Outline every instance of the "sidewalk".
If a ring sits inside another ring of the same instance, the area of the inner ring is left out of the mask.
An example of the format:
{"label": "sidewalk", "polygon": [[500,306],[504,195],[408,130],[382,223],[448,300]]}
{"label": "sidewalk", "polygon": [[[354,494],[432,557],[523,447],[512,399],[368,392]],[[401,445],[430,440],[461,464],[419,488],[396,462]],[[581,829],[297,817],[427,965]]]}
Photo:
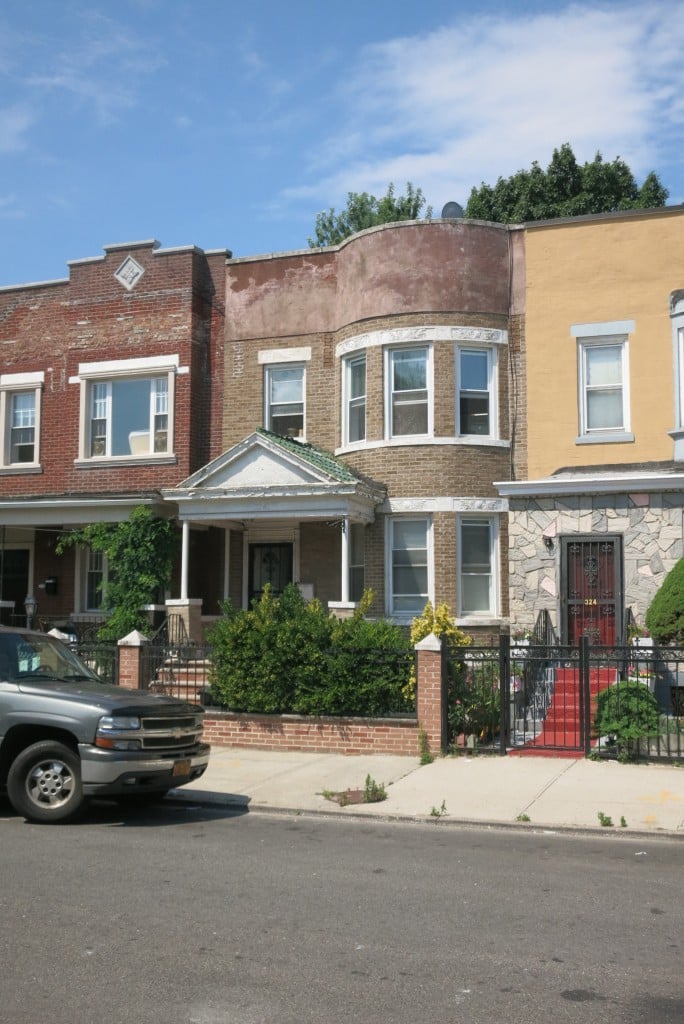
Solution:
{"label": "sidewalk", "polygon": [[[485,756],[436,758],[433,763],[421,766],[417,758],[394,756],[353,756],[214,747],[206,774],[196,782],[172,792],[174,799],[254,809],[401,819],[525,827],[564,828],[627,834],[684,836],[684,768],[658,764],[634,765],[578,759]],[[367,776],[386,789],[387,799],[376,803],[353,802],[343,806],[329,797],[335,793],[363,790]],[[613,828],[600,825],[599,813],[612,819]]]}

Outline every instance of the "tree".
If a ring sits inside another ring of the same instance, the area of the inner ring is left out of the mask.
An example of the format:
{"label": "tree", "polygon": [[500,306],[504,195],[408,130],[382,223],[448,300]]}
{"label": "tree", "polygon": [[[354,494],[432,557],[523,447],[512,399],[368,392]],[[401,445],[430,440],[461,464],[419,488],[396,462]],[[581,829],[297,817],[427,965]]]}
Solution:
{"label": "tree", "polygon": [[[319,213],[316,218],[315,238],[308,237],[309,246],[313,248],[337,245],[352,234],[377,225],[401,221],[418,219],[426,201],[420,188],[416,188],[408,181],[405,195],[396,196],[394,183],[390,183],[386,195],[379,200],[372,194],[348,192],[347,197],[347,205],[345,210],[337,215],[334,208]],[[432,208],[427,206],[426,217],[432,217]]]}
{"label": "tree", "polygon": [[127,521],[115,524],[98,522],[64,535],[60,538],[56,550],[61,554],[66,548],[81,544],[106,555],[110,573],[102,593],[104,610],[112,612],[98,633],[100,639],[117,640],[135,629],[143,630],[148,624],[143,611],[144,606],[154,602],[160,592],[170,584],[175,543],[175,531],[173,525],[165,519],[153,516],[146,506],[134,508]]}
{"label": "tree", "polygon": [[593,160],[580,166],[569,143],[565,143],[558,149],[554,149],[552,160],[545,172],[535,160],[529,170],[520,170],[507,179],[499,178],[493,187],[483,182],[480,187],[472,189],[466,209],[466,217],[502,223],[515,223],[633,209],[643,209],[664,206],[669,194],[654,172],[649,173],[640,188],[627,164],[618,157],[612,162],[605,163],[599,151]]}

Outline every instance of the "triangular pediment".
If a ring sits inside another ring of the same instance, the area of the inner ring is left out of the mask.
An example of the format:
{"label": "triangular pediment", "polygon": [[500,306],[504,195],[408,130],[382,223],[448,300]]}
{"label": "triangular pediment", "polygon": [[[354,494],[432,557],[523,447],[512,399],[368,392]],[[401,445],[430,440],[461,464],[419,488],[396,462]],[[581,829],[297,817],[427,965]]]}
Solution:
{"label": "triangular pediment", "polygon": [[238,444],[221,455],[181,483],[179,489],[193,489],[231,491],[294,488],[310,486],[334,486],[353,480],[353,475],[330,457],[323,459],[317,449],[286,439],[280,439],[265,432],[257,431]]}

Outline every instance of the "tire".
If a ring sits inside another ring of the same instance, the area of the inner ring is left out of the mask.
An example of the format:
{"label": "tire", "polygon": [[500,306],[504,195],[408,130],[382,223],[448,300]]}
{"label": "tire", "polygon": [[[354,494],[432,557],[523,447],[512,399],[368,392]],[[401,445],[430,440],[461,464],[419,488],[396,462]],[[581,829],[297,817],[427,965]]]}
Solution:
{"label": "tire", "polygon": [[35,743],[23,750],[16,758],[10,768],[7,781],[7,794],[14,809],[28,820],[39,823],[56,823],[71,820],[81,811],[84,801],[79,757],[67,746],[52,739]]}

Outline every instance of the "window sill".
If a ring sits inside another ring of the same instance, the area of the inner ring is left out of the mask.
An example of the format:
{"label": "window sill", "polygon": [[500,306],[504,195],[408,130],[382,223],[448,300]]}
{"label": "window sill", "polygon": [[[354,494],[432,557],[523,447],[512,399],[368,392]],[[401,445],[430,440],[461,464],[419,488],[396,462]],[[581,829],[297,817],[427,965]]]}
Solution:
{"label": "window sill", "polygon": [[634,434],[630,432],[618,431],[611,432],[607,430],[605,433],[581,435],[575,438],[575,445],[599,444],[632,443],[636,440]]}
{"label": "window sill", "polygon": [[126,467],[140,465],[162,465],[175,464],[177,460],[176,454],[158,454],[148,453],[144,455],[131,456],[99,457],[74,460],[74,464],[77,469]]}
{"label": "window sill", "polygon": [[40,474],[43,472],[41,463],[25,463],[23,464],[12,464],[5,466],[0,466],[0,475],[19,475]]}
{"label": "window sill", "polygon": [[472,615],[468,615],[454,618],[455,623],[459,628],[490,627],[500,627],[504,624],[503,619],[491,613],[485,613],[480,616]]}
{"label": "window sill", "polygon": [[413,436],[399,437],[346,444],[335,449],[334,455],[351,454],[355,452],[383,449],[404,446],[448,446],[471,447],[484,447],[510,449],[510,440],[503,440],[486,437],[480,438],[474,435],[455,437],[438,437],[425,435]]}

